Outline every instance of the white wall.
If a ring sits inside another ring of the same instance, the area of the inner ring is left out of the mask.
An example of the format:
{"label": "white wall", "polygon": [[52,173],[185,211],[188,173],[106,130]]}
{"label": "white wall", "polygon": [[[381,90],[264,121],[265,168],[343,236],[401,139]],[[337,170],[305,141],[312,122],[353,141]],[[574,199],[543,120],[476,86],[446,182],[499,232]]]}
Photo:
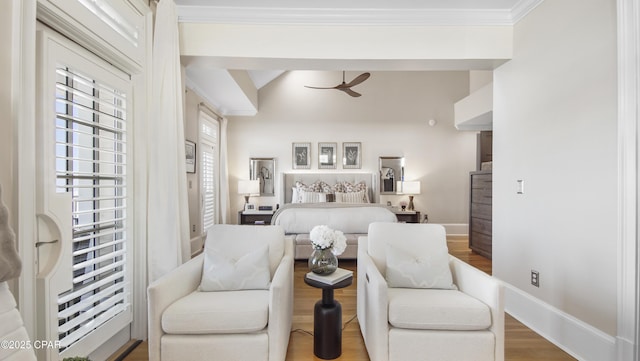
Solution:
{"label": "white wall", "polygon": [[[4,115],[0,119],[0,156],[0,185],[2,189],[2,202],[8,207],[11,225],[15,229],[16,221],[13,195],[14,193],[14,185],[13,181],[14,177],[14,144],[13,140],[14,134],[14,129],[11,108],[12,110],[11,92],[13,84],[12,82],[13,78],[11,73],[12,67],[12,36],[13,26],[12,11],[13,1],[2,1],[0,4],[0,45],[3,49],[7,49],[10,51],[3,51],[0,55],[0,79],[10,80],[1,87],[0,92],[0,109]],[[12,288],[15,286],[13,280],[9,283]]]}
{"label": "white wall", "polygon": [[[0,170],[0,183],[3,192],[2,196],[3,202],[7,205],[9,209],[12,209],[13,179],[13,132],[12,119],[10,115],[11,106],[11,83],[6,84],[0,88],[0,108],[4,114],[0,119],[0,126],[2,130],[0,133]],[[12,49],[12,1],[4,1],[0,3],[0,45],[5,49]],[[3,51],[0,55],[0,79],[12,79],[11,71],[12,67],[11,59],[12,55],[12,51]]]}
{"label": "white wall", "polygon": [[[292,142],[312,142],[312,168],[305,172],[324,172],[318,169],[317,156],[317,142],[338,142],[338,157],[342,157],[341,142],[362,142],[362,167],[361,172],[378,172],[378,156],[402,156],[406,158],[405,179],[422,181],[422,193],[414,198],[416,209],[429,214],[430,222],[445,223],[468,223],[468,172],[475,168],[475,133],[457,131],[453,124],[453,103],[469,93],[469,72],[373,72],[367,81],[353,88],[364,95],[359,98],[353,98],[339,91],[306,89],[303,85],[334,86],[342,81],[342,72],[291,71],[284,74],[260,90],[258,115],[254,117],[229,117],[229,166],[232,212],[236,217],[244,198],[236,194],[237,180],[249,178],[249,157],[276,157],[276,173],[292,171],[291,151]],[[280,202],[278,197],[251,198],[253,203],[274,204]],[[381,199],[385,202],[389,200],[395,205],[407,197],[392,196]],[[347,82],[361,72],[347,72]],[[439,122],[433,128],[428,125],[429,118]],[[335,171],[355,171],[342,169],[341,162]],[[282,191],[278,182],[276,191]]]}
{"label": "white wall", "polygon": [[[198,168],[195,173],[187,173],[188,200],[189,206],[189,229],[192,249],[192,254],[202,247],[201,215],[200,182],[199,183],[200,171]],[[201,160],[199,156],[199,135],[198,131],[199,123],[199,104],[203,101],[201,97],[192,90],[187,88],[184,94],[184,107],[185,139],[196,143],[196,164],[200,165]]]}
{"label": "white wall", "polygon": [[[494,71],[494,140],[493,266],[494,274],[519,290],[519,299],[529,299],[551,309],[545,310],[573,323],[582,324],[593,335],[603,332],[601,340],[616,333],[616,269],[617,193],[616,2],[605,0],[545,1],[514,27],[514,58]],[[593,354],[580,354],[580,348],[589,348],[585,343],[559,340],[583,359],[599,359]],[[557,324],[549,328],[552,338],[571,338],[570,331]],[[530,269],[540,271],[540,289],[530,285]],[[549,317],[533,318],[529,320],[543,332]],[[519,178],[525,181],[525,194],[516,195],[516,182]],[[507,309],[514,299],[507,297]],[[526,317],[526,309],[521,316]]]}

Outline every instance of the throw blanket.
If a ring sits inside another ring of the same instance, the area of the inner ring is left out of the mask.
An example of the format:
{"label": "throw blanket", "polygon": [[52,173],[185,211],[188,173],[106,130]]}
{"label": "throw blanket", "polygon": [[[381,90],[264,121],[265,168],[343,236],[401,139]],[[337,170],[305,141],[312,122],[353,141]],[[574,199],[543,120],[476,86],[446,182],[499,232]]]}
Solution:
{"label": "throw blanket", "polygon": [[9,224],[9,215],[8,210],[2,200],[2,190],[0,186],[0,282],[6,281],[18,277],[21,271],[21,262],[16,249],[15,239],[15,235]]}
{"label": "throw blanket", "polygon": [[396,222],[396,215],[385,206],[378,204],[370,204],[366,203],[362,204],[338,203],[328,202],[330,203],[298,203],[286,204],[275,212],[272,220],[272,224],[282,226],[287,234],[309,233],[312,228],[316,225],[324,224],[331,228],[343,231],[345,233],[357,233],[362,234],[367,233],[369,224],[373,222]]}

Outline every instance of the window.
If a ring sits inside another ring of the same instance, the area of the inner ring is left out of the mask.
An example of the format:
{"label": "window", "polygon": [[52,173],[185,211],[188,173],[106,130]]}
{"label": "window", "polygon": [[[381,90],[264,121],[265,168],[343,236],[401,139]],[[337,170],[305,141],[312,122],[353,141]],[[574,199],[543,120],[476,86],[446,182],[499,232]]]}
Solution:
{"label": "window", "polygon": [[58,296],[58,334],[62,351],[74,344],[112,319],[130,308],[127,268],[127,120],[127,94],[122,90],[96,80],[71,66],[59,64],[55,70],[55,111],[55,161],[56,193],[71,193],[72,225],[72,287]]}
{"label": "window", "polygon": [[201,161],[200,178],[201,185],[202,207],[201,213],[202,217],[202,231],[204,235],[210,227],[217,222],[219,215],[219,207],[218,205],[219,195],[219,122],[204,111],[200,111],[200,157]]}

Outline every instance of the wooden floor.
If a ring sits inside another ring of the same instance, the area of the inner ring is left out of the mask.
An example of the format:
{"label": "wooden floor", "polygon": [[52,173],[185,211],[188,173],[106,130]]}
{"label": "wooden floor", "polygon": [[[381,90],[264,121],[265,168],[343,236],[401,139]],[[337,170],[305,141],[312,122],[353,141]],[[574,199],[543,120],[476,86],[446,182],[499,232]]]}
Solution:
{"label": "wooden floor", "polygon": [[[308,271],[306,262],[296,260],[295,267],[295,284],[293,330],[291,336],[286,361],[298,361],[321,360],[313,355],[313,307],[315,303],[321,296],[321,291],[305,284],[303,280],[304,274]],[[545,361],[576,360],[557,347],[526,327],[509,315],[505,315],[505,361]],[[342,304],[343,318],[343,339],[342,355],[335,360],[364,361],[369,360],[359,328],[356,312],[356,285],[354,276],[354,284],[346,288],[335,290],[335,298]],[[490,260],[471,252],[468,248],[466,239],[453,239],[448,242],[450,253],[459,258],[490,274],[492,265]],[[123,361],[148,361],[147,343],[143,342],[126,357]],[[356,261],[341,261],[339,266],[356,271]],[[116,360],[117,353],[111,360]]]}

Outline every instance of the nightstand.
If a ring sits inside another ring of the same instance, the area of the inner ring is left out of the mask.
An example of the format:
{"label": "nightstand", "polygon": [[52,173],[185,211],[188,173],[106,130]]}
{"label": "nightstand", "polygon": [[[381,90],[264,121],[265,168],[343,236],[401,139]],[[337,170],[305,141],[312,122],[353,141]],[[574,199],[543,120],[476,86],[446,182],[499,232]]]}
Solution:
{"label": "nightstand", "polygon": [[405,223],[420,223],[420,212],[418,211],[394,211],[398,220],[398,222]]}
{"label": "nightstand", "polygon": [[270,225],[272,217],[274,212],[272,211],[250,211],[246,212],[242,211],[238,211],[238,224],[243,225]]}

